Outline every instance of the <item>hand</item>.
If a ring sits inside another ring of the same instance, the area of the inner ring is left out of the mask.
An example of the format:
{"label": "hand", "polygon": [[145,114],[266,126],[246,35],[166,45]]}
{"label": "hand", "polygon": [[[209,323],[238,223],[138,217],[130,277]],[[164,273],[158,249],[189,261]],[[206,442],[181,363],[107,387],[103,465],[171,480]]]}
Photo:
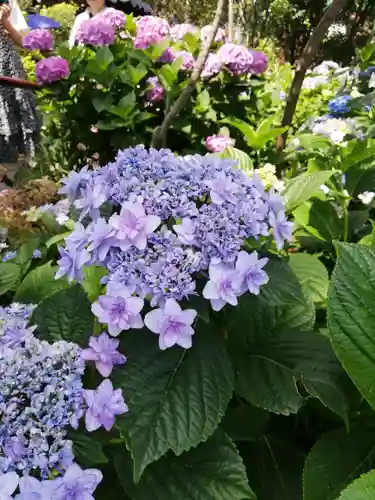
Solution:
{"label": "hand", "polygon": [[4,22],[4,21],[8,20],[9,17],[11,13],[11,9],[9,5],[5,4],[3,4],[0,8],[0,21]]}

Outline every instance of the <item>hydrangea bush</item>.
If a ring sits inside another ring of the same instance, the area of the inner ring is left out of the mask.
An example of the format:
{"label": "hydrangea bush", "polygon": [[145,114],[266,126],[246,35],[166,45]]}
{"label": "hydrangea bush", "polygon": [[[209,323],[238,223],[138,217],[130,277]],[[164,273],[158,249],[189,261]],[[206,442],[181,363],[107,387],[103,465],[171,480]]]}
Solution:
{"label": "hydrangea bush", "polygon": [[[66,62],[63,69],[61,59],[45,59],[38,64],[37,71],[38,80],[45,83],[56,82],[53,87],[45,89],[44,100],[51,98],[50,122],[47,114],[46,125],[51,142],[64,139],[64,149],[68,149],[68,157],[71,166],[82,165],[94,155],[99,155],[102,164],[111,160],[118,149],[141,143],[150,144],[153,131],[161,123],[168,108],[187,82],[202,46],[206,41],[210,26],[200,29],[185,24],[170,26],[166,20],[155,16],[145,16],[135,21],[111,8],[103,14],[83,23],[77,35],[77,45],[70,51],[65,46],[58,47],[58,53]],[[201,81],[184,111],[175,122],[168,136],[168,145],[172,150],[184,153],[205,152],[205,138],[220,133],[219,120],[235,115],[245,120],[251,116],[251,121],[256,123],[257,96],[261,90],[264,82],[263,77],[268,65],[267,56],[261,51],[251,50],[244,46],[226,42],[225,32],[220,29],[203,71]],[[238,131],[234,129],[230,132],[238,142],[238,146],[247,147]],[[61,81],[56,83],[59,74]],[[78,143],[83,147],[77,148]]]}

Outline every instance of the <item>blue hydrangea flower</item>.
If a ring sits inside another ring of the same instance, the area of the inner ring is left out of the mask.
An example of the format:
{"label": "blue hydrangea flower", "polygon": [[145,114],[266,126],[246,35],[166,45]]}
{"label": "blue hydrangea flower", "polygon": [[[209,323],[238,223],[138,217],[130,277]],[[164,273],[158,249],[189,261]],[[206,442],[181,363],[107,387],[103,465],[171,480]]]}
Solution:
{"label": "blue hydrangea flower", "polygon": [[335,117],[340,116],[342,116],[346,114],[350,111],[350,106],[349,104],[352,98],[348,95],[342,95],[344,96],[340,96],[333,99],[328,103],[328,107],[331,115]]}
{"label": "blue hydrangea flower", "polygon": [[7,261],[12,260],[17,256],[17,252],[15,251],[9,251],[3,256],[2,261],[3,262],[9,262]]}

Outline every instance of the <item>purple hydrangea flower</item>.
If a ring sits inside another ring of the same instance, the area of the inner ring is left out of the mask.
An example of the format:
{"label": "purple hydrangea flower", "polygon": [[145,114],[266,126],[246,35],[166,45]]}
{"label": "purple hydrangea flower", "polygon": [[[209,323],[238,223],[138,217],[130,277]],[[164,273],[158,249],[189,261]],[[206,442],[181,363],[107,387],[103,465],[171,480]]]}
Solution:
{"label": "purple hydrangea flower", "polygon": [[15,472],[10,472],[0,476],[0,500],[12,500],[12,495],[18,486],[19,480],[19,475]]}
{"label": "purple hydrangea flower", "polygon": [[36,65],[35,70],[36,76],[39,83],[46,84],[52,83],[66,78],[70,75],[70,71],[69,64],[67,60],[61,57],[57,56],[53,56],[48,58],[38,61]]}
{"label": "purple hydrangea flower", "polygon": [[211,152],[223,152],[226,148],[231,147],[233,147],[235,143],[234,139],[231,138],[223,135],[218,134],[218,135],[209,136],[206,138],[205,145],[206,149]]}
{"label": "purple hydrangea flower", "polygon": [[89,469],[83,470],[76,464],[72,464],[66,471],[63,478],[60,478],[54,481],[55,485],[51,498],[58,500],[94,500],[93,494],[96,488],[103,478],[102,472],[96,469]]}
{"label": "purple hydrangea flower", "polygon": [[239,294],[240,278],[235,269],[231,266],[220,263],[216,264],[210,264],[209,269],[209,276],[210,280],[206,285],[203,291],[203,297],[210,300],[212,307],[216,312],[222,309],[226,303],[236,306],[238,302],[237,298]]}
{"label": "purple hydrangea flower", "polygon": [[122,206],[121,212],[112,216],[109,224],[117,230],[117,238],[119,241],[119,245],[122,250],[127,250],[133,245],[140,250],[146,249],[147,244],[147,237],[154,232],[161,222],[161,218],[156,215],[146,215],[143,205],[140,203],[125,202]]}
{"label": "purple hydrangea flower", "polygon": [[250,50],[250,54],[252,55],[253,59],[252,65],[251,68],[251,73],[257,75],[263,74],[267,69],[268,65],[268,59],[264,52],[260,51]]}
{"label": "purple hydrangea flower", "polygon": [[249,74],[252,72],[254,58],[252,54],[246,46],[230,43],[225,43],[219,50],[217,55],[224,65],[225,64],[229,71],[238,76]]}
{"label": "purple hydrangea flower", "polygon": [[51,34],[48,30],[44,29],[36,29],[28,32],[23,39],[22,44],[23,42],[23,47],[29,50],[51,51],[53,48],[53,38]]}
{"label": "purple hydrangea flower", "polygon": [[283,248],[285,241],[289,241],[292,239],[292,235],[293,223],[288,221],[284,212],[279,212],[276,216],[272,211],[269,216],[270,224],[273,229],[273,234],[277,249]]}
{"label": "purple hydrangea flower", "polygon": [[62,181],[63,185],[58,192],[60,194],[65,194],[67,197],[69,202],[72,203],[77,199],[82,189],[87,185],[91,178],[91,175],[86,166],[78,172],[71,171],[68,177],[64,178]]}
{"label": "purple hydrangea flower", "polygon": [[145,325],[153,332],[159,335],[159,345],[160,349],[164,350],[173,346],[178,345],[186,349],[192,347],[192,337],[194,333],[192,325],[197,315],[196,311],[192,309],[186,310],[182,310],[178,303],[173,299],[167,299],[164,308],[154,310],[146,314],[145,319]]}
{"label": "purple hydrangea flower", "polygon": [[239,291],[242,293],[249,291],[251,294],[258,295],[260,291],[260,287],[268,282],[269,278],[267,274],[262,268],[268,263],[268,258],[258,259],[258,253],[255,251],[250,254],[244,251],[241,251],[238,256],[236,264],[236,270],[242,282],[239,287]]}
{"label": "purple hydrangea flower", "polygon": [[174,51],[172,47],[167,47],[163,53],[158,60],[158,62],[163,63],[167,63],[169,64],[175,61],[176,59],[175,51]]}
{"label": "purple hydrangea flower", "polygon": [[143,327],[143,322],[140,313],[143,308],[144,302],[141,298],[132,296],[129,290],[121,285],[110,288],[107,295],[99,297],[97,302],[92,304],[92,311],[102,324],[107,324],[110,335],[115,336],[119,335],[121,331],[130,329]]}
{"label": "purple hydrangea flower", "polygon": [[86,215],[90,215],[93,220],[98,220],[100,213],[100,207],[107,201],[108,197],[108,191],[107,187],[103,184],[94,184],[90,183],[85,186],[81,191],[82,198],[77,199],[73,204],[81,211],[80,215],[80,219],[83,219]]}
{"label": "purple hydrangea flower", "polygon": [[101,16],[97,16],[81,23],[77,32],[77,41],[85,45],[91,45],[96,47],[113,44],[115,39],[115,29],[106,19]]}
{"label": "purple hydrangea flower", "polygon": [[94,361],[97,369],[103,377],[108,377],[111,373],[114,365],[123,364],[126,362],[126,357],[117,351],[119,344],[118,340],[110,338],[107,333],[103,332],[99,337],[91,337],[89,341],[89,347],[82,352],[83,359],[90,361]]}
{"label": "purple hydrangea flower", "polygon": [[69,282],[76,281],[81,281],[83,278],[83,274],[82,270],[83,266],[89,262],[91,258],[90,254],[88,252],[85,248],[80,249],[76,247],[72,244],[68,244],[65,249],[59,245],[60,258],[58,261],[59,268],[55,275],[55,279],[58,279],[66,275]]}
{"label": "purple hydrangea flower", "polygon": [[195,224],[191,218],[183,218],[181,224],[172,226],[174,230],[177,234],[179,239],[182,243],[187,245],[191,245],[195,244]]}
{"label": "purple hydrangea flower", "polygon": [[105,379],[96,390],[85,390],[84,393],[85,400],[88,408],[85,417],[86,429],[90,432],[94,431],[103,426],[107,431],[111,430],[114,424],[114,417],[117,415],[121,415],[127,412],[128,408],[124,401],[121,389],[114,390],[111,382],[109,379]]}
{"label": "purple hydrangea flower", "polygon": [[217,74],[221,71],[222,67],[222,61],[217,54],[213,53],[210,53],[205,63],[201,76],[204,79],[208,79]]}
{"label": "purple hydrangea flower", "polygon": [[57,484],[53,481],[41,481],[34,477],[30,476],[26,476],[19,479],[19,485],[20,493],[14,497],[18,500],[50,500],[53,489],[53,487]]}
{"label": "purple hydrangea flower", "polygon": [[212,180],[206,181],[206,185],[210,188],[210,196],[213,203],[220,205],[227,201],[232,203],[236,203],[236,196],[235,196],[239,189],[238,185],[230,180],[223,172],[219,172],[216,177]]}
{"label": "purple hydrangea flower", "polygon": [[98,219],[91,227],[89,239],[90,243],[88,249],[91,253],[92,252],[96,254],[100,262],[104,262],[106,258],[111,247],[117,242],[115,237],[116,233],[115,229],[110,226],[104,219]]}
{"label": "purple hydrangea flower", "polygon": [[147,79],[147,83],[148,83],[150,87],[148,91],[146,93],[146,99],[151,103],[156,103],[164,100],[165,95],[165,91],[164,87],[160,84],[158,77],[154,76],[155,77],[150,77]]}

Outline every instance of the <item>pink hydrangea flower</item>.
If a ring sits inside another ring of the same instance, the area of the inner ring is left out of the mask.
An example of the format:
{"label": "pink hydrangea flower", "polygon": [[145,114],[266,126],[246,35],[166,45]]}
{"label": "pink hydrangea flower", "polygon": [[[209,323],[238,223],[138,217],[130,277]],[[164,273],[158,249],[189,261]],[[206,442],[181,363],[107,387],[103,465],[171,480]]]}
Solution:
{"label": "pink hydrangea flower", "polygon": [[108,8],[101,14],[101,18],[108,22],[116,31],[120,29],[124,26],[126,22],[126,18],[125,14],[121,11],[113,8]]}
{"label": "pink hydrangea flower", "polygon": [[81,23],[77,32],[77,41],[82,44],[87,45],[100,46],[109,45],[113,43],[115,39],[115,30],[113,26],[102,16],[97,16],[97,17],[87,20]]}
{"label": "pink hydrangea flower", "polygon": [[175,52],[175,58],[177,59],[182,58],[183,62],[181,68],[183,70],[187,70],[185,71],[191,70],[193,69],[195,62],[195,60],[191,53],[187,51],[179,51]]}
{"label": "pink hydrangea flower", "polygon": [[[211,34],[213,29],[212,25],[205,25],[201,30],[201,39],[203,43],[207,42],[208,38]],[[225,42],[227,38],[225,30],[221,28],[219,28],[215,36],[214,40],[216,43]]]}
{"label": "pink hydrangea flower", "polygon": [[44,29],[36,29],[30,31],[23,39],[23,47],[28,50],[52,51],[54,43],[53,42],[53,38],[51,34],[48,30]]}
{"label": "pink hydrangea flower", "polygon": [[151,45],[158,43],[170,34],[170,26],[166,20],[156,16],[143,16],[137,21],[136,28],[136,36],[134,42],[134,48],[144,49]]}
{"label": "pink hydrangea flower", "polygon": [[67,60],[61,57],[57,56],[53,56],[42,60],[37,62],[35,70],[37,79],[37,82],[46,84],[55,82],[68,77],[70,72],[69,64]]}
{"label": "pink hydrangea flower", "polygon": [[223,152],[226,148],[231,147],[233,147],[235,143],[234,139],[231,138],[220,134],[216,135],[206,137],[205,145],[206,149],[211,152]]}
{"label": "pink hydrangea flower", "polygon": [[176,42],[176,41],[183,40],[186,34],[190,33],[191,34],[196,35],[199,33],[199,29],[194,25],[189,23],[184,23],[182,24],[177,24],[171,27],[170,30],[170,35],[172,40]]}

